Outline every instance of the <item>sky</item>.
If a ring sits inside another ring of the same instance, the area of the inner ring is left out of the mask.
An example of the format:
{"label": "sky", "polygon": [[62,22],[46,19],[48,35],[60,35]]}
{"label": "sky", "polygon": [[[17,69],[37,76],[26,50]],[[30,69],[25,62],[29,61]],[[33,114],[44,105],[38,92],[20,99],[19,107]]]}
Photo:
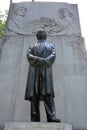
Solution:
{"label": "sky", "polygon": [[[55,2],[64,2],[72,4],[78,4],[78,8],[79,12],[80,21],[82,36],[84,37],[86,45],[86,50],[87,48],[87,35],[86,37],[87,33],[87,16],[86,18],[87,7],[86,0],[33,0],[35,1],[42,1],[49,2],[49,1],[53,2],[57,1]],[[0,11],[3,11],[4,13],[4,10],[8,10],[9,9],[10,1],[11,0],[1,0],[0,3]],[[17,3],[17,2],[32,1],[32,0],[12,0],[12,2]]]}

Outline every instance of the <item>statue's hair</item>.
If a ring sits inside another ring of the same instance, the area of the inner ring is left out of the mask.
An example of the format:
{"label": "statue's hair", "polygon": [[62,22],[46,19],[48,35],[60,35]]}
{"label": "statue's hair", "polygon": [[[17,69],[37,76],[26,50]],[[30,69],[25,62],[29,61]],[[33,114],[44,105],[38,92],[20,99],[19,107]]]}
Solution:
{"label": "statue's hair", "polygon": [[47,34],[45,30],[44,29],[40,29],[37,33],[36,36],[38,40],[46,40]]}

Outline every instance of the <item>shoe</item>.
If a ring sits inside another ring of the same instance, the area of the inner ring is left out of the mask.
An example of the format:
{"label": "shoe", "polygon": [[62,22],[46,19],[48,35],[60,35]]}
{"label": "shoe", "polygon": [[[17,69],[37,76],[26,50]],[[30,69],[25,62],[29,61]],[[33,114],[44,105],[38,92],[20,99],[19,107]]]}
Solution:
{"label": "shoe", "polygon": [[60,119],[54,118],[56,119],[51,119],[47,121],[49,122],[56,122],[60,123],[61,122]]}

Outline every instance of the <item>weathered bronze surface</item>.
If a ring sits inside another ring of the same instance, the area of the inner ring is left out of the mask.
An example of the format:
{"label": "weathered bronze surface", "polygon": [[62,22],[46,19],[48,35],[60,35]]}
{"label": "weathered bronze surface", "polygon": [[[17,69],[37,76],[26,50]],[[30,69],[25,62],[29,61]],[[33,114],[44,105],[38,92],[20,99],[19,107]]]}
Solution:
{"label": "weathered bronze surface", "polygon": [[52,66],[55,60],[56,54],[55,48],[53,44],[48,42],[46,42],[46,39],[47,35],[45,30],[42,29],[38,31],[36,36],[38,41],[37,42],[33,47],[31,47],[28,49],[27,58],[30,65],[28,74],[26,90],[25,96],[25,100],[27,100],[31,101],[31,121],[40,121],[39,101],[42,100],[44,101],[45,111],[46,109],[47,121],[50,122],[60,122],[60,120],[58,119],[56,119],[55,112],[54,95],[53,81],[52,76]]}

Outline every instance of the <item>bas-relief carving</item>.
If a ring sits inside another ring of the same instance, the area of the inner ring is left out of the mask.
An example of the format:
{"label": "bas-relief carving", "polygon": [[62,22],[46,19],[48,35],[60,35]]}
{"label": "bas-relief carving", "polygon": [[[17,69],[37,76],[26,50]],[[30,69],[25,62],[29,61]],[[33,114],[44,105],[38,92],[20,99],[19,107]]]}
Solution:
{"label": "bas-relief carving", "polygon": [[79,30],[80,26],[79,28],[76,20],[76,19],[73,14],[74,13],[72,13],[66,8],[63,8],[59,9],[57,13],[58,15],[58,20],[64,28],[65,29],[61,32],[59,33],[63,35],[64,34],[79,34],[80,32],[80,28]]}
{"label": "bas-relief carving", "polygon": [[73,35],[69,37],[68,36],[66,44],[69,46],[71,46],[73,51],[73,54],[77,56],[80,60],[80,61],[87,62],[87,54],[84,44],[84,39],[82,37],[74,35]]}
{"label": "bas-relief carving", "polygon": [[57,20],[47,17],[41,17],[38,19],[33,20],[27,19],[25,22],[27,9],[24,7],[20,7],[14,10],[14,14],[12,18],[9,19],[8,26],[8,30],[17,34],[22,34],[27,35],[36,33],[39,28],[41,28],[45,29],[48,34],[57,35],[72,34],[80,33],[80,31],[75,22],[75,18],[74,18],[72,13],[66,8],[62,8],[58,10],[57,15]]}
{"label": "bas-relief carving", "polygon": [[[41,18],[33,21],[31,21],[27,24],[27,26],[24,27],[26,29],[26,31],[29,31],[30,30],[31,32],[36,34],[36,32],[39,28],[42,28],[45,29],[48,34],[55,34],[58,33],[64,30],[64,27],[61,25],[57,23],[56,23],[55,19],[52,19],[47,17],[40,17]],[[27,26],[29,26],[27,27]],[[29,27],[29,28],[28,28]]]}
{"label": "bas-relief carving", "polygon": [[72,35],[72,38],[68,38],[69,40],[67,44],[68,45],[72,46],[72,47],[74,54],[76,54],[80,60],[84,60],[87,61],[85,49],[83,49],[83,41],[81,37],[79,37],[79,28],[76,23],[75,18],[71,12],[66,8],[62,8],[57,11],[58,20],[57,18],[57,20],[47,17],[40,17],[39,19],[31,20],[32,21],[27,20],[27,22],[25,22],[27,9],[24,7],[20,7],[14,10],[14,14],[13,18],[10,19],[8,23],[8,30],[17,34],[27,35],[31,35],[35,33],[35,35],[37,31],[40,27],[41,28],[45,29],[48,34],[51,35],[49,34],[56,35],[54,34],[58,35],[62,35],[65,34],[70,35],[72,33],[77,35],[78,36]]}
{"label": "bas-relief carving", "polygon": [[58,10],[59,18],[62,19],[69,17],[73,17],[73,14],[66,8],[62,8]]}
{"label": "bas-relief carving", "polygon": [[23,34],[24,32],[22,28],[24,24],[25,15],[27,10],[25,7],[20,7],[14,10],[14,13],[13,17],[10,18],[8,22],[8,30],[18,34]]}

